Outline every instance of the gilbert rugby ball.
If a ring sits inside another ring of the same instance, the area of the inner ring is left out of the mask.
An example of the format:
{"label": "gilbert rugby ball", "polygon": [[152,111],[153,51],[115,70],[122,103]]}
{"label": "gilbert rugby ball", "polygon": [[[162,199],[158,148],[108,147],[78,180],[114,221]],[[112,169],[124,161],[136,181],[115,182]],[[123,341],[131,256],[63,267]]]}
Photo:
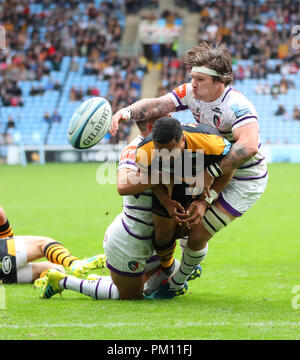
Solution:
{"label": "gilbert rugby ball", "polygon": [[98,143],[103,138],[110,128],[112,116],[112,110],[109,102],[105,99],[101,97],[93,97],[82,103],[75,111],[70,121],[68,128],[68,140],[73,147],[77,149],[86,149],[91,147]]}

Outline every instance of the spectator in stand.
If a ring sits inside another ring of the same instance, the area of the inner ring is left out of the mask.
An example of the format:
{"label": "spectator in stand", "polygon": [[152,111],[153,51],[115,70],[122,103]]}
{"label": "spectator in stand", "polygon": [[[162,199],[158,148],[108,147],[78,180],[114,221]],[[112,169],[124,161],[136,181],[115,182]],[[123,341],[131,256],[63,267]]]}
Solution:
{"label": "spectator in stand", "polygon": [[287,94],[288,88],[288,83],[286,79],[284,78],[282,78],[279,84],[280,94]]}
{"label": "spectator in stand", "polygon": [[50,114],[47,110],[44,115],[43,120],[49,124],[53,123],[52,122],[52,119]]}
{"label": "spectator in stand", "polygon": [[264,87],[261,82],[258,82],[255,88],[255,93],[259,95],[265,94],[264,93]]}
{"label": "spectator in stand", "polygon": [[286,110],[282,104],[279,104],[279,105],[275,113],[274,114],[274,115],[279,116],[286,114]]}
{"label": "spectator in stand", "polygon": [[57,110],[54,110],[52,117],[52,122],[56,123],[60,123],[62,119],[61,115],[59,114]]}
{"label": "spectator in stand", "polygon": [[4,133],[7,134],[8,130],[10,129],[14,129],[15,127],[15,122],[12,116],[10,115],[9,115],[7,123],[5,129]]}
{"label": "spectator in stand", "polygon": [[299,121],[300,121],[300,110],[298,106],[296,105],[295,104],[293,111],[293,119]]}
{"label": "spectator in stand", "polygon": [[271,94],[274,99],[276,99],[278,94],[280,94],[280,87],[278,83],[274,83],[271,88]]}

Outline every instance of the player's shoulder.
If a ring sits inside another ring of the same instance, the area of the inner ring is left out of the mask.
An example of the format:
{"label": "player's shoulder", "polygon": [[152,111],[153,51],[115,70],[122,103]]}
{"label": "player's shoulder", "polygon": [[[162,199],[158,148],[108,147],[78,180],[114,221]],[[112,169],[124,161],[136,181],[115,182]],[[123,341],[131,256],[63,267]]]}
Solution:
{"label": "player's shoulder", "polygon": [[150,134],[144,138],[143,139],[138,145],[137,148],[141,148],[148,147],[148,146],[153,144],[152,133]]}
{"label": "player's shoulder", "polygon": [[202,134],[221,135],[219,131],[215,128],[209,125],[201,123],[185,123],[187,124],[182,124],[183,133],[184,132],[191,134]]}
{"label": "player's shoulder", "polygon": [[248,105],[254,107],[253,103],[242,93],[238,91],[233,88],[231,88],[231,89],[228,93],[224,101],[229,106],[231,106],[238,103]]}
{"label": "player's shoulder", "polygon": [[140,135],[135,138],[121,151],[120,156],[120,162],[127,159],[135,160],[136,149],[143,140],[144,138]]}
{"label": "player's shoulder", "polygon": [[184,83],[175,88],[172,92],[173,95],[179,97],[181,99],[185,97],[190,95],[191,89],[191,83]]}
{"label": "player's shoulder", "polygon": [[232,110],[236,117],[237,118],[250,114],[256,113],[255,107],[251,101],[242,93],[232,88],[231,87],[231,91],[229,92],[224,100],[224,103]]}

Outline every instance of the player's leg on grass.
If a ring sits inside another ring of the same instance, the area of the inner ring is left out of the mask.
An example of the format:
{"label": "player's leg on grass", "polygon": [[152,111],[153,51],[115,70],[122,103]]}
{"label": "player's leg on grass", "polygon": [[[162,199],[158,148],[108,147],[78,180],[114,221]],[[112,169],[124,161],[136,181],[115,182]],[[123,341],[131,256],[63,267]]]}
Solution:
{"label": "player's leg on grass", "polygon": [[74,272],[76,276],[80,276],[87,272],[91,270],[99,267],[103,267],[105,259],[104,255],[98,255],[94,257],[83,260],[73,256],[65,246],[51,238],[47,237],[39,236],[18,236],[15,238],[22,238],[24,242],[26,249],[27,257],[27,261],[29,262],[45,257],[49,260],[48,261],[54,264],[61,265]]}
{"label": "player's leg on grass", "polygon": [[63,266],[51,263],[52,262],[45,261],[41,261],[43,262],[35,262],[37,263],[30,262],[23,266],[17,269],[17,283],[31,283],[38,279],[38,278],[42,278],[45,276],[49,269],[54,269],[61,272],[61,273],[65,274],[65,271]]}
{"label": "player's leg on grass", "polygon": [[8,220],[5,212],[3,208],[0,205],[0,239],[3,238],[12,237],[14,234],[11,226]]}
{"label": "player's leg on grass", "polygon": [[45,279],[38,279],[35,283],[35,287],[42,287],[41,298],[49,298],[56,294],[61,293],[64,289],[75,291],[99,300],[102,299],[141,299],[143,296],[143,290],[144,282],[153,276],[159,268],[159,258],[151,257],[148,262],[145,270],[145,274],[141,274],[141,276],[135,277],[123,276],[111,271],[110,272],[112,276],[107,276],[91,275],[90,279],[86,280],[82,280],[72,276],[68,276],[57,271],[49,270]]}
{"label": "player's leg on grass", "polygon": [[[138,299],[142,298],[143,286],[144,284],[143,277],[129,278],[115,274],[111,270],[112,277],[108,276],[100,276],[93,280],[83,280],[73,276],[67,276],[62,274],[55,270],[49,270],[46,276],[46,282],[43,283],[41,298],[49,298],[56,294],[61,292],[66,289],[81,293],[98,300],[103,299]],[[38,286],[41,279],[38,279],[35,285]],[[119,286],[119,288],[114,282],[115,281]]]}

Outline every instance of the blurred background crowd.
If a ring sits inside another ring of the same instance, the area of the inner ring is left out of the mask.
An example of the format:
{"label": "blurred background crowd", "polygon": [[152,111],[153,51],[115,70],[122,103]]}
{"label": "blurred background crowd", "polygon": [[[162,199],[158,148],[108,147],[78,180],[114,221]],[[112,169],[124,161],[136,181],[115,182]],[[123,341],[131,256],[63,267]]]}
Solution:
{"label": "blurred background crowd", "polygon": [[[21,132],[23,141],[28,142],[33,131],[39,131],[41,141],[45,144],[57,144],[66,142],[65,130],[71,115],[79,103],[92,96],[105,96],[110,102],[114,112],[142,97],[144,76],[154,67],[160,72],[156,95],[163,95],[185,81],[189,81],[189,76],[184,69],[178,49],[178,37],[171,42],[157,42],[141,44],[139,52],[134,55],[121,55],[120,50],[127,20],[131,16],[137,16],[151,24],[159,22],[172,31],[177,25],[184,31],[186,21],[178,9],[182,9],[191,14],[199,15],[196,42],[205,41],[218,44],[225,43],[233,54],[234,86],[253,95],[253,99],[272,99],[271,115],[282,117],[285,122],[289,120],[300,121],[299,110],[295,103],[282,101],[282,95],[298,94],[298,77],[300,64],[300,51],[291,45],[293,27],[300,22],[300,2],[295,0],[273,1],[249,1],[173,0],[179,11],[168,9],[159,10],[160,0],[79,0],[58,1],[42,0],[1,0],[0,5],[0,24],[6,31],[5,48],[0,51],[1,112],[0,129],[0,144],[8,144],[14,141],[14,132]],[[128,139],[132,124],[121,125],[118,136],[113,138],[108,134],[103,141],[113,143]],[[271,141],[266,135],[265,142]]]}

